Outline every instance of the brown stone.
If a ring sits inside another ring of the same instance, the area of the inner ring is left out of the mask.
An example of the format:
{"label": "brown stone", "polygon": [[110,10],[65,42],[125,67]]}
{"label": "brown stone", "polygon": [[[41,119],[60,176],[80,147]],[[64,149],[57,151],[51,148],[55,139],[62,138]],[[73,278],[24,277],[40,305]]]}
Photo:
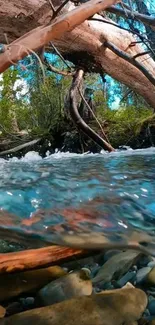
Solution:
{"label": "brown stone", "polygon": [[110,291],[106,291],[101,294],[89,296],[86,296],[75,298],[58,303],[54,305],[35,309],[6,318],[0,321],[0,325],[28,325],[32,324],[43,325],[112,325],[135,325],[137,320],[140,319],[147,305],[147,296],[143,291],[139,289],[130,288],[128,289],[119,289]]}
{"label": "brown stone", "polygon": [[67,299],[72,299],[70,298],[86,295],[91,295],[92,293],[92,283],[89,277],[88,271],[85,269],[81,270],[82,271],[71,273],[69,274],[48,284],[40,290],[37,296],[36,301],[39,305],[43,306],[44,305],[45,306],[60,302]]}
{"label": "brown stone", "polygon": [[146,278],[145,281],[146,282],[151,285],[153,285],[151,286],[155,285],[155,267],[153,267],[151,271],[148,273]]}
{"label": "brown stone", "polygon": [[3,318],[4,317],[6,313],[6,309],[2,306],[0,304],[0,318]]}
{"label": "brown stone", "polygon": [[33,291],[33,292],[42,287],[51,281],[56,279],[67,274],[66,273],[60,266],[52,266],[52,267],[30,271],[14,274],[10,274],[0,275],[0,301],[4,301],[5,300],[19,295],[22,293],[29,292]]}

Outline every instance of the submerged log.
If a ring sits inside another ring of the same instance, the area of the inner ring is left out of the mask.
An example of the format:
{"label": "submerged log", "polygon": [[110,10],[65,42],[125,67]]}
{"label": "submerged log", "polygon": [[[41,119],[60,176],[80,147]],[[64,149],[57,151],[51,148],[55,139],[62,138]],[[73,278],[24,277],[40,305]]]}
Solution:
{"label": "submerged log", "polygon": [[4,273],[8,273],[27,270],[36,268],[43,267],[55,264],[59,264],[64,261],[77,257],[88,254],[88,252],[84,250],[78,249],[73,249],[65,247],[56,246],[51,246],[38,249],[35,249],[18,252],[4,254],[0,254],[0,274]]}

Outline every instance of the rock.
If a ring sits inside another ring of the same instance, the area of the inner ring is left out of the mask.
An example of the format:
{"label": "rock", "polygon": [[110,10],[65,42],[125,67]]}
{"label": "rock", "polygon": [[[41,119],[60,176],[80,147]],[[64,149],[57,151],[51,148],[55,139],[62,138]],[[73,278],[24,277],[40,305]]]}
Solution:
{"label": "rock", "polygon": [[24,311],[23,307],[21,303],[16,301],[16,302],[11,303],[7,306],[6,311],[6,315],[9,316],[13,315],[14,314],[19,313],[23,311]]}
{"label": "rock", "polygon": [[148,309],[151,315],[155,315],[155,299],[154,299],[150,301],[148,305]]}
{"label": "rock", "polygon": [[129,282],[127,282],[122,288],[122,289],[131,288],[136,288],[133,286],[134,285]]}
{"label": "rock", "polygon": [[75,296],[91,295],[92,293],[92,283],[89,277],[89,272],[86,271],[88,270],[81,270],[81,271],[73,273],[71,273],[61,278],[54,281],[53,281],[40,290],[36,298],[36,303],[40,305],[44,305],[44,306],[56,303],[64,300],[69,299]]}
{"label": "rock", "polygon": [[91,256],[80,259],[76,259],[72,261],[67,262],[62,264],[63,268],[65,267],[69,270],[71,271],[72,270],[79,270],[83,267],[87,267],[91,269],[95,267],[93,266],[96,265],[96,261],[95,260],[101,255],[97,254],[96,256]]}
{"label": "rock", "polygon": [[155,325],[155,319],[151,320],[148,324],[149,325]]}
{"label": "rock", "polygon": [[137,320],[140,319],[147,305],[147,296],[142,290],[133,288],[128,289],[118,289],[101,293],[96,295],[79,297],[73,298],[56,304],[51,306],[47,306],[42,308],[38,308],[28,311],[0,320],[0,325],[26,325],[33,324],[37,323],[37,325],[59,325],[57,324],[66,325],[123,325],[135,325]]}
{"label": "rock", "polygon": [[[120,279],[115,283],[117,283],[117,287],[120,288],[124,286],[127,282],[134,281],[134,280],[136,277],[136,271],[130,271],[128,272]],[[114,286],[116,287],[115,284]]]}
{"label": "rock", "polygon": [[0,301],[4,301],[5,300],[19,295],[22,293],[34,291],[41,288],[52,280],[60,277],[66,275],[66,273],[61,267],[57,266],[53,266],[48,268],[30,271],[14,274],[10,274],[0,275]]}
{"label": "rock", "polygon": [[154,258],[153,257],[149,255],[147,255],[143,256],[139,261],[138,264],[138,268],[146,267],[147,266],[151,266],[148,264],[152,262]]}
{"label": "rock", "polygon": [[155,267],[153,267],[149,273],[147,275],[146,279],[146,283],[153,286],[155,285]]}
{"label": "rock", "polygon": [[109,290],[114,289],[114,285],[110,282],[105,282],[107,283],[101,283],[99,287],[95,287],[95,289],[104,290]]}
{"label": "rock", "polygon": [[144,267],[140,269],[139,269],[136,275],[136,282],[137,284],[141,284],[141,283],[145,282],[146,278],[148,274],[151,270],[151,268],[149,267]]}
{"label": "rock", "polygon": [[35,301],[34,297],[29,297],[25,298],[20,298],[20,301],[23,307],[23,310],[27,310],[33,308],[34,306]]}
{"label": "rock", "polygon": [[149,295],[153,295],[151,296],[155,297],[155,288],[154,287],[150,287],[150,290],[148,290],[145,292]]}
{"label": "rock", "polygon": [[4,307],[0,305],[0,319],[4,317],[6,313],[6,309]]}
{"label": "rock", "polygon": [[147,266],[153,268],[155,265],[155,258],[153,258],[153,260],[148,263]]}
{"label": "rock", "polygon": [[117,254],[121,253],[121,251],[119,250],[108,250],[104,255],[104,262],[107,262],[109,259]]}
{"label": "rock", "polygon": [[104,283],[109,282],[113,279],[115,279],[116,280],[121,278],[131,267],[142,255],[141,253],[134,251],[130,250],[128,251],[119,253],[113,256],[102,266],[97,274],[92,280],[93,284],[97,284],[99,283],[103,285]]}

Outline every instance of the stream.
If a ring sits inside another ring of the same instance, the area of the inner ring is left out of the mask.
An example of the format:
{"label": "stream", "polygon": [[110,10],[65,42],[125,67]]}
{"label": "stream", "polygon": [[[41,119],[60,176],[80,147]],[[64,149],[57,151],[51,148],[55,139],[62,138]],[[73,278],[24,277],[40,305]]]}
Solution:
{"label": "stream", "polygon": [[[155,232],[155,148],[148,148],[150,149],[134,150],[130,149],[109,154],[102,152],[99,154],[94,154],[86,153],[82,155],[58,152],[43,159],[35,152],[29,152],[22,159],[12,158],[8,160],[0,159],[0,213],[6,212],[10,214],[13,223],[6,226],[19,231],[29,231],[32,236],[36,234],[44,240],[59,244],[63,243],[62,239],[65,233],[65,242],[72,242],[76,241],[78,246],[79,237],[88,247],[96,244],[99,240],[100,236],[104,236],[108,242],[121,243],[129,240],[145,242],[145,235],[150,237],[151,246],[155,241],[154,230]],[[0,218],[0,226],[3,226],[2,219],[4,218]],[[14,215],[19,219],[14,222]]]}

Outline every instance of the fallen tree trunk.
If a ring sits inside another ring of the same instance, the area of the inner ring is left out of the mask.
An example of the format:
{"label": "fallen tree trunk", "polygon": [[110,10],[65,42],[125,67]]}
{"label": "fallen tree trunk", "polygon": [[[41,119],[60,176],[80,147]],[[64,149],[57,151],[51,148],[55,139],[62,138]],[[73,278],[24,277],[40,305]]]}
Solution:
{"label": "fallen tree trunk", "polygon": [[30,31],[13,42],[7,45],[5,45],[1,52],[0,59],[0,72],[5,71],[9,66],[14,65],[20,60],[26,56],[26,55],[31,54],[35,51],[46,45],[50,41],[56,38],[60,38],[65,32],[70,31],[78,25],[97,12],[105,9],[113,4],[117,3],[120,0],[91,0],[88,4],[84,4],[72,11],[64,14],[59,17],[53,21],[54,22],[47,26],[41,26],[34,29]]}
{"label": "fallen tree trunk", "polygon": [[[63,32],[66,30],[70,30],[62,36],[62,30],[56,31],[53,42],[67,59],[89,71],[100,72],[104,72],[112,76],[112,77],[125,84],[133,90],[140,94],[154,109],[155,107],[155,87],[146,77],[143,73],[130,63],[121,58],[104,46],[104,42],[107,41],[112,43],[118,48],[131,56],[135,56],[138,54],[143,52],[143,48],[138,43],[131,47],[131,44],[136,41],[132,34],[115,26],[109,24],[111,21],[103,19],[103,22],[91,21],[86,21],[71,31],[66,20],[63,26]],[[18,37],[22,36],[33,28],[47,24],[51,20],[52,14],[51,7],[47,4],[46,0],[32,0],[34,1],[26,0],[18,1],[18,5],[12,0],[0,0],[0,14],[2,27],[0,33],[0,42],[6,43],[5,34],[7,35],[9,41],[13,41]],[[141,63],[154,77],[155,74],[155,63],[148,54],[137,58],[137,61]],[[29,48],[36,49],[38,46],[38,42],[41,45],[50,39],[42,40],[31,37],[31,45],[26,43]],[[6,55],[4,52],[0,57],[2,63],[3,69],[7,67],[5,60],[6,60]],[[83,17],[75,21],[72,27],[74,27],[86,18]],[[43,32],[43,27],[38,27],[37,32],[38,34],[41,29]],[[55,0],[54,4],[58,4],[59,0]],[[50,30],[51,26],[48,26],[46,30]],[[15,50],[17,46],[13,46]],[[70,7],[65,10],[70,10]],[[96,17],[103,18],[97,15]],[[32,36],[31,32],[29,36]],[[49,38],[51,39],[51,33]]]}
{"label": "fallen tree trunk", "polygon": [[35,249],[18,252],[4,254],[0,254],[0,274],[5,273],[10,273],[19,271],[23,271],[36,268],[50,266],[54,264],[59,264],[66,260],[88,254],[88,252],[84,250],[79,249],[75,249],[57,246],[52,245],[54,246],[44,247],[46,248]]}

